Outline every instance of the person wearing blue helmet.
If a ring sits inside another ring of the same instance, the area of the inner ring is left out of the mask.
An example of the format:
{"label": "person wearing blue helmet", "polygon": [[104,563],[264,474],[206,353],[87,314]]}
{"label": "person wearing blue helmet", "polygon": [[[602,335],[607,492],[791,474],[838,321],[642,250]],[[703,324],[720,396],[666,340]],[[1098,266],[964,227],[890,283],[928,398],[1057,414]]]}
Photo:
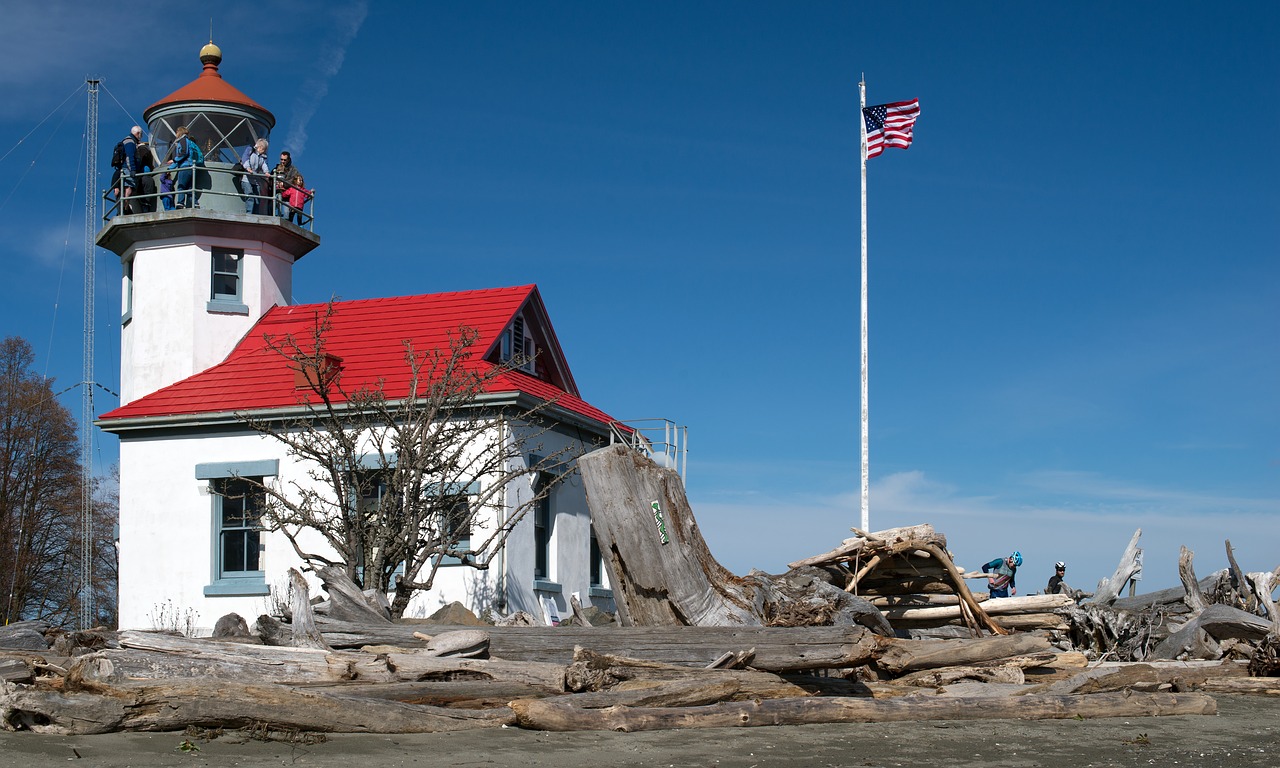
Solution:
{"label": "person wearing blue helmet", "polygon": [[988,581],[988,586],[990,597],[995,598],[1016,595],[1016,586],[1015,581],[1017,568],[1022,564],[1023,560],[1020,551],[1015,551],[1010,555],[1003,558],[997,558],[983,565],[981,571],[989,574]]}

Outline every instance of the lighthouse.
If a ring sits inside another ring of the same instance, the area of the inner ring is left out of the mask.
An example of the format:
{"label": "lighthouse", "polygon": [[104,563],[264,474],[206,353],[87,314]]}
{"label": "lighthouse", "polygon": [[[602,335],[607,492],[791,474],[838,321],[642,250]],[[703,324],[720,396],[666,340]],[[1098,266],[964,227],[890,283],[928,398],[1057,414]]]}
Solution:
{"label": "lighthouse", "polygon": [[113,215],[97,235],[97,244],[121,257],[122,275],[120,401],[122,406],[219,363],[270,307],[291,304],[293,264],[320,244],[308,216],[302,226],[276,215],[270,201],[259,207],[263,214],[247,214],[238,182],[241,153],[260,139],[269,139],[276,122],[272,113],[226,81],[219,72],[223,52],[211,42],[200,50],[201,72],[193,81],[147,108],[143,116],[161,172],[180,127],[201,147],[204,163],[193,172],[195,208]]}

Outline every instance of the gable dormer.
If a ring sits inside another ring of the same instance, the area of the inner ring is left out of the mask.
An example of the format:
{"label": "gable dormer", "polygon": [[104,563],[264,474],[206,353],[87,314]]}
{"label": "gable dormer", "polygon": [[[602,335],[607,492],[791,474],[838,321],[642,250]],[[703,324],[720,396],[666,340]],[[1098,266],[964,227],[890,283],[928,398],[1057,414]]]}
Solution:
{"label": "gable dormer", "polygon": [[544,381],[576,396],[577,388],[545,311],[535,288],[509,321],[499,336],[489,357],[492,363],[513,363],[515,369]]}

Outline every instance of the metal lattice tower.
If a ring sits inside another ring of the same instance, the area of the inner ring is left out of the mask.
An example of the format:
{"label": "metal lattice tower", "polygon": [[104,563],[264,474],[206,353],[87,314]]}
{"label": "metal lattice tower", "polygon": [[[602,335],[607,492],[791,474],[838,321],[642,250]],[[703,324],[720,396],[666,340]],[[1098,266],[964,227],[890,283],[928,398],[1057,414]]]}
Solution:
{"label": "metal lattice tower", "polygon": [[81,433],[81,461],[82,465],[80,535],[81,539],[79,621],[80,629],[87,630],[94,626],[96,616],[93,579],[94,557],[92,450],[94,366],[95,258],[96,250],[95,235],[98,221],[97,204],[98,79],[86,79],[88,98],[85,137],[86,147],[84,250],[84,316]]}

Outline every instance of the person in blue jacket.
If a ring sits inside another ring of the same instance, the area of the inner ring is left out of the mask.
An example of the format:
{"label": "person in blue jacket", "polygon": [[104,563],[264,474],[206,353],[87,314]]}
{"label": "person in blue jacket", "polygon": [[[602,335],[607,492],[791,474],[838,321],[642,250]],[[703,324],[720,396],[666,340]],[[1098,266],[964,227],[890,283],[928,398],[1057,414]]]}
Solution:
{"label": "person in blue jacket", "polygon": [[981,569],[984,573],[990,574],[988,581],[989,596],[993,598],[1016,595],[1016,586],[1015,581],[1017,568],[1022,564],[1023,560],[1020,551],[1015,551],[1010,555],[1004,558],[997,558],[983,565]]}

